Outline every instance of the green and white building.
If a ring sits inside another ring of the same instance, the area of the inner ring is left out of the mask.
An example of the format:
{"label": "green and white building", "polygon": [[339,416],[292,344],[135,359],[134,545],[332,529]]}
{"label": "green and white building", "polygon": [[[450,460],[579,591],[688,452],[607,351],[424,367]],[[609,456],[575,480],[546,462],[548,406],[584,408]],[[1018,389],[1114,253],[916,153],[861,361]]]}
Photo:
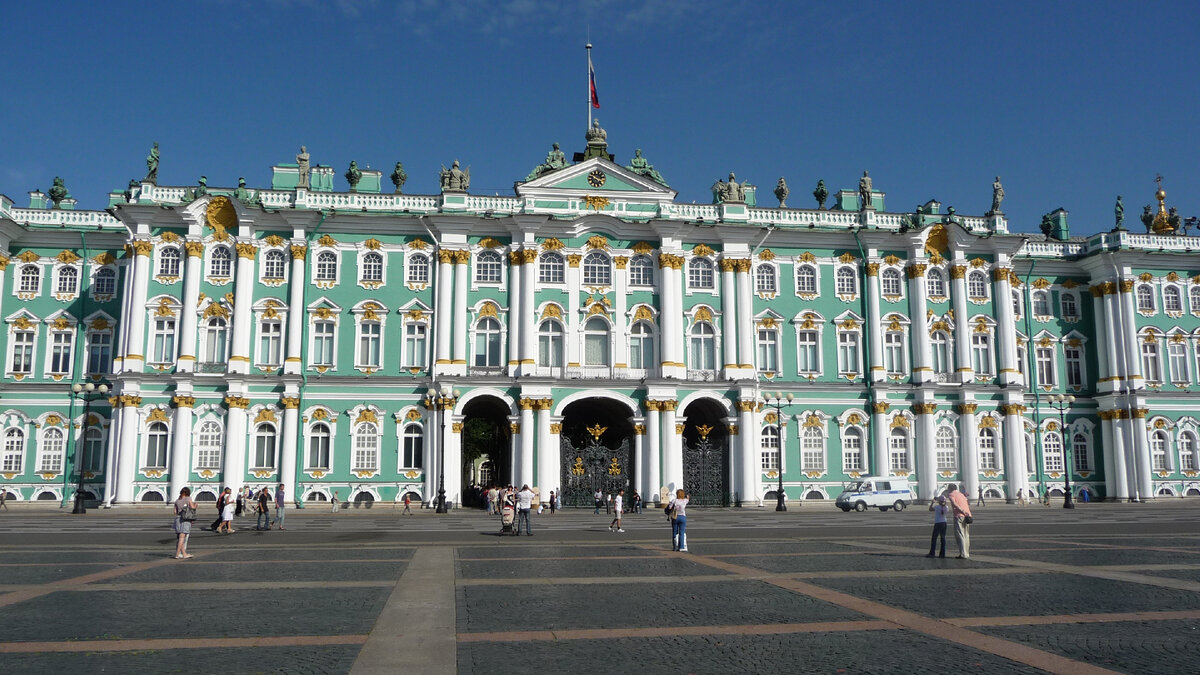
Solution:
{"label": "green and white building", "polygon": [[[888,212],[882,191],[860,206],[858,190],[836,192],[830,208],[767,208],[749,184],[740,198],[688,205],[643,165],[622,166],[594,141],[575,161],[516,183],[514,197],[481,196],[450,188],[435,196],[382,192],[380,172],[363,171],[354,191],[337,191],[330,167],[275,166],[270,189],[173,188],[146,181],[111,195],[107,211],[77,211],[71,198],[34,192],[28,209],[0,196],[0,308],[4,369],[0,392],[0,485],[13,499],[68,502],[79,484],[90,498],[109,504],[170,501],[183,485],[209,499],[222,487],[284,483],[296,499],[395,503],[408,493],[428,505],[443,476],[447,500],[457,507],[471,482],[525,483],[588,504],[595,488],[636,490],[651,500],[682,486],[701,503],[750,506],[772,498],[780,477],[790,499],[831,499],[846,482],[867,474],[906,474],[923,500],[951,481],[1011,501],[1023,490],[1060,495],[1067,485],[1096,499],[1144,499],[1200,494],[1200,238],[1116,231],[1083,238],[1068,236],[1066,211],[1049,214],[1050,236],[1013,233],[1003,213],[964,217],[931,201],[914,213]],[[71,395],[73,383],[111,387],[108,395]],[[1073,394],[1062,421],[1048,398]],[[470,428],[485,428],[485,445],[463,439]],[[447,391],[439,406],[426,393]]]}

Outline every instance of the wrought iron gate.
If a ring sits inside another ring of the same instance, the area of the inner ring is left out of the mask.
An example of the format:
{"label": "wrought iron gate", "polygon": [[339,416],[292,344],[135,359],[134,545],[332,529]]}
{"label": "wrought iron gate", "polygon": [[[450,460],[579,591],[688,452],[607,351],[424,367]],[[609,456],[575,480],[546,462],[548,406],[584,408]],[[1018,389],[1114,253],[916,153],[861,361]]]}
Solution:
{"label": "wrought iron gate", "polygon": [[597,426],[588,429],[592,437],[586,441],[582,448],[576,448],[564,434],[561,439],[561,455],[563,459],[561,490],[560,500],[563,505],[577,507],[583,506],[592,507],[594,503],[594,494],[598,489],[606,495],[614,494],[621,489],[627,490],[626,504],[629,504],[629,488],[632,478],[630,474],[630,445],[628,439],[624,439],[616,450],[605,446],[599,440],[605,428]]}
{"label": "wrought iron gate", "polygon": [[727,463],[728,459],[723,437],[716,442],[703,430],[712,427],[703,427],[699,436],[694,442],[684,443],[684,488],[689,496],[689,505],[706,506],[729,506],[728,471]]}

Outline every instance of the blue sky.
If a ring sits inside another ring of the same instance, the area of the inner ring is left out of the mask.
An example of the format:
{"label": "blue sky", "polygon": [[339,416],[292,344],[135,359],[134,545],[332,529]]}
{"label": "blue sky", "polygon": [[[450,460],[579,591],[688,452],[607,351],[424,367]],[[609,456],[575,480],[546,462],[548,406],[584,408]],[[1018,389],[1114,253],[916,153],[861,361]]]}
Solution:
{"label": "blue sky", "polygon": [[888,211],[908,211],[932,197],[967,214],[981,214],[990,207],[991,181],[1000,174],[1008,196],[1003,205],[1016,231],[1036,231],[1041,214],[1064,206],[1075,235],[1111,229],[1114,196],[1124,194],[1128,226],[1138,231],[1137,212],[1152,199],[1155,173],[1162,173],[1168,201],[1185,216],[1200,215],[1200,50],[1196,45],[1200,3],[1016,2],[882,2],[832,3],[590,0],[586,2],[435,0],[324,2],[316,0],[209,1],[155,3],[8,3],[0,54],[7,65],[0,108],[0,191],[24,207],[29,189],[47,189],[59,174],[83,208],[103,208],[107,192],[145,174],[144,158],[153,140],[162,144],[161,184],[192,184],[204,173],[212,186],[269,185],[269,165],[292,160],[303,143],[315,161],[344,172],[350,160],[387,171],[399,159],[410,173],[406,193],[436,193],[438,168],[457,158],[472,167],[472,193],[507,195],[557,140],[567,153],[582,149],[586,118],[586,42],[589,26],[602,108],[596,112],[621,163],[639,147],[685,201],[709,202],[711,184],[730,170],[760,186],[760,204],[775,206],[771,190],[781,174],[793,189],[788,205],[808,207],[818,178],[833,190],[854,187],[864,168],[887,195]]}

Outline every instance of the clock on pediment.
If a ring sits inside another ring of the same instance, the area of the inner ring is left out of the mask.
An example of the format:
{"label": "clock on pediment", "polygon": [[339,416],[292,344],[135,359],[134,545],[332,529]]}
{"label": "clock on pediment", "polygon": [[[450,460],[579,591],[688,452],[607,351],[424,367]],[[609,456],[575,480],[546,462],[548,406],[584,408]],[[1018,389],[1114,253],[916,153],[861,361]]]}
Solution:
{"label": "clock on pediment", "polygon": [[603,170],[597,168],[587,174],[587,182],[593,187],[599,188],[605,184],[607,177]]}

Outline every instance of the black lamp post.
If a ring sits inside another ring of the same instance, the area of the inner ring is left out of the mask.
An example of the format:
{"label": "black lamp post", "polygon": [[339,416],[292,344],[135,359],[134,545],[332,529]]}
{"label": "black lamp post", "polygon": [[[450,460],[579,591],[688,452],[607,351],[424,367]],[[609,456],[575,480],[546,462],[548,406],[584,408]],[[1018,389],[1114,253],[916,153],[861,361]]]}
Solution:
{"label": "black lamp post", "polygon": [[1059,411],[1060,419],[1060,434],[1063,456],[1065,483],[1065,495],[1063,509],[1075,509],[1070,481],[1070,475],[1072,468],[1068,450],[1069,446],[1065,424],[1065,411],[1075,403],[1075,397],[1071,395],[1056,394],[1048,397],[1051,407]]}
{"label": "black lamp post", "polygon": [[443,383],[440,390],[435,387],[428,389],[426,393],[426,406],[436,410],[437,431],[433,436],[438,444],[438,489],[435,512],[439,514],[447,514],[444,483],[444,447],[443,426],[445,410],[453,405],[460,394],[459,390],[453,390],[449,384]]}
{"label": "black lamp post", "polygon": [[791,405],[795,395],[790,392],[785,395],[777,392],[773,395],[768,392],[763,394],[764,401],[770,406],[773,399],[776,412],[777,424],[779,432],[779,464],[777,472],[778,479],[777,490],[777,503],[776,508],[777,512],[787,511],[785,500],[785,494],[782,480],[786,433],[781,412],[783,404]]}
{"label": "black lamp post", "polygon": [[76,443],[75,459],[76,469],[79,475],[79,479],[72,514],[87,514],[84,497],[85,481],[84,475],[85,469],[82,458],[87,449],[87,434],[90,424],[90,404],[96,398],[105,396],[108,392],[108,386],[104,384],[96,385],[91,382],[84,384],[76,383],[72,385],[70,389],[72,396],[83,399],[85,406],[84,420],[82,437],[83,445],[82,452]]}

